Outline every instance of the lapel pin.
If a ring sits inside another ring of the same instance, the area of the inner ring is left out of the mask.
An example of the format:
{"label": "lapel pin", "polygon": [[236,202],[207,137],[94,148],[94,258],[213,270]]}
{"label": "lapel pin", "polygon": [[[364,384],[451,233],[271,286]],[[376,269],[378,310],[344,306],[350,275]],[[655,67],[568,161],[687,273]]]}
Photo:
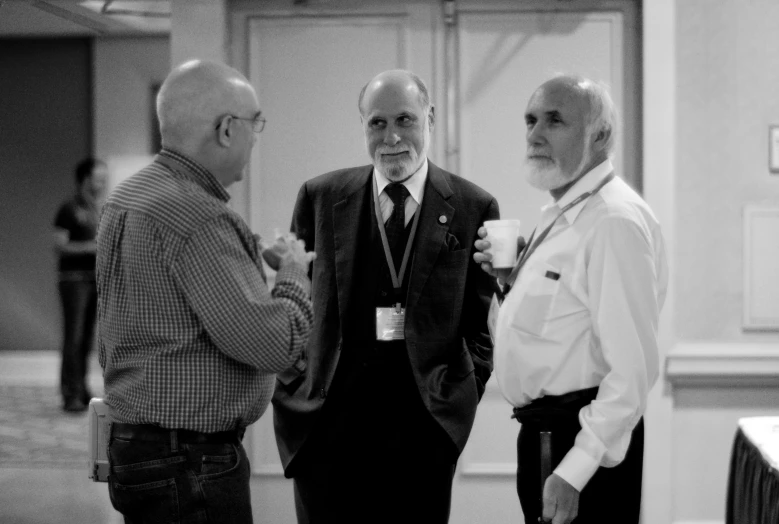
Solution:
{"label": "lapel pin", "polygon": [[444,224],[447,222],[447,218],[445,215],[441,215],[438,220],[440,224]]}

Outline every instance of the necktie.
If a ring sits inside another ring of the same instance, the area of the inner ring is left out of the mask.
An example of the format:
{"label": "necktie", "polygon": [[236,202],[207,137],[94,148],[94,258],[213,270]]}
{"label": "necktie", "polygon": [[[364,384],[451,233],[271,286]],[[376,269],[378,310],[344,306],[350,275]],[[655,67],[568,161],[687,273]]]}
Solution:
{"label": "necktie", "polygon": [[393,209],[391,214],[385,225],[385,229],[396,270],[398,270],[402,260],[403,252],[405,247],[402,242],[404,236],[405,224],[405,203],[406,199],[409,195],[407,188],[401,183],[390,183],[384,190],[393,203]]}

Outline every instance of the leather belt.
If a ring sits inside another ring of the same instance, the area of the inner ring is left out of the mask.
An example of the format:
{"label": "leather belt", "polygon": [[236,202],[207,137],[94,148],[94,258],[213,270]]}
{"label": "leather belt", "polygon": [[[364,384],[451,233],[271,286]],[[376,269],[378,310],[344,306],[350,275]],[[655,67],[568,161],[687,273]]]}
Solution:
{"label": "leather belt", "polygon": [[514,408],[512,417],[529,429],[544,431],[548,431],[557,426],[563,425],[578,424],[578,414],[581,409],[590,404],[597,396],[599,387],[594,387],[557,396],[547,396],[534,400],[529,404],[520,408]]}
{"label": "leather belt", "polygon": [[[552,432],[553,428],[568,427],[579,424],[578,414],[581,409],[592,402],[597,396],[599,387],[594,387],[558,396],[546,396],[535,400],[526,406],[519,408],[514,408],[512,418],[516,418],[523,426],[523,432],[526,428],[539,434],[541,508],[543,508],[543,494],[546,480],[552,474]],[[542,520],[539,514],[539,522],[547,522]]]}
{"label": "leather belt", "polygon": [[173,438],[175,442],[191,444],[215,444],[238,443],[242,440],[246,428],[229,431],[206,433],[183,429],[168,429],[149,424],[134,424],[115,422],[111,423],[111,436],[130,440],[170,442]]}

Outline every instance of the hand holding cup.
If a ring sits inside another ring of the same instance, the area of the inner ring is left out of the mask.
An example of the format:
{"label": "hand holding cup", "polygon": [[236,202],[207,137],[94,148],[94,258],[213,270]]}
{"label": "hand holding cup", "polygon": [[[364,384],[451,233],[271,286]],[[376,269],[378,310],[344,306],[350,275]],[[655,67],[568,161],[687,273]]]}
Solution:
{"label": "hand holding cup", "polygon": [[260,238],[258,238],[259,243],[262,250],[262,256],[265,261],[273,270],[277,271],[286,265],[292,263],[297,263],[307,269],[312,260],[316,257],[315,251],[305,251],[305,242],[297,238],[295,234],[290,232],[282,235],[277,232],[275,240],[273,244],[268,244]]}
{"label": "hand holding cup", "polygon": [[508,278],[517,260],[518,255],[525,246],[525,239],[519,235],[520,220],[493,220],[485,222],[483,227],[479,228],[478,233],[480,239],[476,241],[474,245],[479,252],[475,253],[473,257],[475,262],[479,263],[484,271],[504,281]]}

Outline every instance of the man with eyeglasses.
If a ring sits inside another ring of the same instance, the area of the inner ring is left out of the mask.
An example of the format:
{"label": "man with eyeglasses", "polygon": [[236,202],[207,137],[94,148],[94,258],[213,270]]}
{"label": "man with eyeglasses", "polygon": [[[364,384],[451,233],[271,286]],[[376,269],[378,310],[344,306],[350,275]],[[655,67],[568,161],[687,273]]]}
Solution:
{"label": "man with eyeglasses", "polygon": [[[104,370],[105,390],[113,421],[109,442],[109,492],[113,506],[125,516],[125,522],[252,522],[249,461],[241,442],[246,427],[263,415],[273,392],[274,374],[294,363],[306,343],[313,318],[308,268],[313,256],[291,233],[264,251],[241,217],[227,207],[227,187],[244,177],[253,145],[264,125],[255,91],[243,75],[226,65],[195,60],[175,68],[162,85],[157,101],[163,148],[151,164],[118,186],[105,203],[97,237],[99,360]],[[274,289],[270,291],[261,265],[264,252],[277,275]]]}

